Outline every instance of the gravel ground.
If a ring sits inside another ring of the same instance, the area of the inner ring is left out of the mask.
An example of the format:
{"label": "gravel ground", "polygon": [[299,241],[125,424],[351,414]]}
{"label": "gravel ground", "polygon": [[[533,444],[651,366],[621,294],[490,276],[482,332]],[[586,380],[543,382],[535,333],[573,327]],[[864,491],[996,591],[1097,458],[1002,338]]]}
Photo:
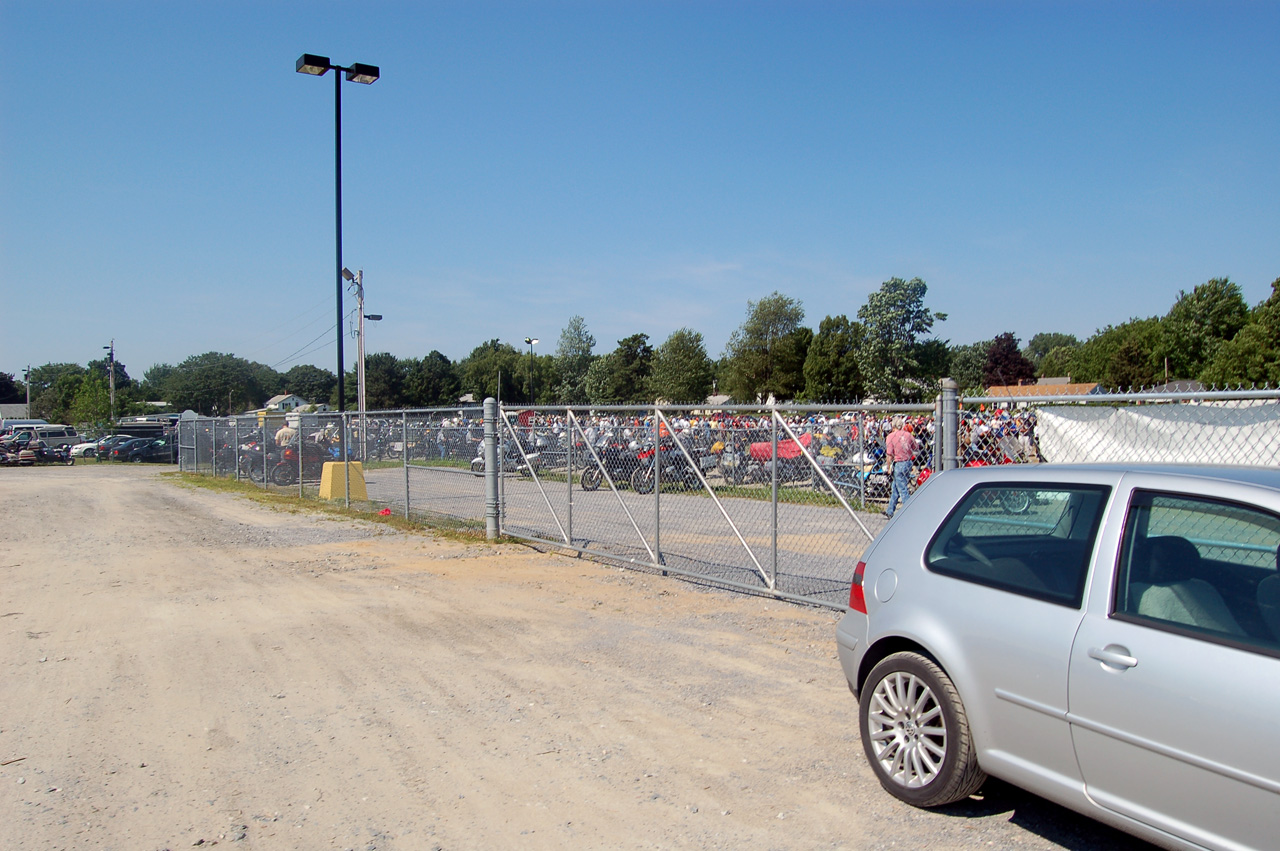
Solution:
{"label": "gravel ground", "polygon": [[5,518],[0,566],[0,847],[7,849],[176,849],[220,844],[242,849],[759,848],[898,848],[1105,849],[1150,847],[994,781],[970,802],[932,813],[904,807],[879,789],[863,759],[855,725],[856,709],[833,654],[836,613],[747,597],[516,546],[457,542],[314,513],[272,510],[235,496],[182,486],[153,467],[91,465],[0,471],[0,502]]}

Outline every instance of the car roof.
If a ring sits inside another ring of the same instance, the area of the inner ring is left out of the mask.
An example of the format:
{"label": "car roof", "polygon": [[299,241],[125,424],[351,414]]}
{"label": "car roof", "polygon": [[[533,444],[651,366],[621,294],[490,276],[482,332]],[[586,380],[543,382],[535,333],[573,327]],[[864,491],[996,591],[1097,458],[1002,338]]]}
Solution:
{"label": "car roof", "polygon": [[980,481],[1013,479],[1031,481],[1038,479],[1048,479],[1058,481],[1070,481],[1073,476],[1082,473],[1121,475],[1128,473],[1163,476],[1244,483],[1280,490],[1280,468],[1242,465],[1158,464],[1020,464],[957,468],[946,473],[958,473]]}

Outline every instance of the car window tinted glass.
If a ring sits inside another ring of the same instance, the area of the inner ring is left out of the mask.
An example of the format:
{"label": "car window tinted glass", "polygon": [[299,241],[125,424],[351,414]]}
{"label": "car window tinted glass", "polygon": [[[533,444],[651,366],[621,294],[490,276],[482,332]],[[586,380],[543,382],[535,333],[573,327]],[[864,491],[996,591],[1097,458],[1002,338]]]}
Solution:
{"label": "car window tinted glass", "polygon": [[1110,488],[1095,486],[1070,486],[1020,483],[983,485],[972,490],[950,515],[930,545],[926,555],[928,568],[938,573],[1051,602],[1077,607],[1081,605],[1086,574],[1103,508]]}
{"label": "car window tinted glass", "polygon": [[1155,626],[1275,652],[1280,649],[1280,575],[1276,574],[1280,548],[1280,517],[1257,508],[1191,496],[1140,491],[1135,493],[1128,511],[1114,609],[1117,615]]}

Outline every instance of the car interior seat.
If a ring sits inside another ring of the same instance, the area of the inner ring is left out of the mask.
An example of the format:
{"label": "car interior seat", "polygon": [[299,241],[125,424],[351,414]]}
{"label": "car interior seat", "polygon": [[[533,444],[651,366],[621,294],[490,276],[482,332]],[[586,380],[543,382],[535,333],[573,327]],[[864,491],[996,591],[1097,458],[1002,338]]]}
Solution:
{"label": "car interior seat", "polygon": [[1280,548],[1277,552],[1277,572],[1261,580],[1257,586],[1256,597],[1259,610],[1266,625],[1276,641],[1280,643]]}
{"label": "car interior seat", "polygon": [[1140,615],[1218,632],[1238,635],[1244,634],[1217,589],[1197,575],[1201,569],[1201,556],[1193,543],[1179,536],[1159,536],[1147,540],[1143,549],[1146,554],[1145,564],[1137,567],[1146,569],[1134,574],[1130,592],[1132,600],[1136,601],[1136,612]]}

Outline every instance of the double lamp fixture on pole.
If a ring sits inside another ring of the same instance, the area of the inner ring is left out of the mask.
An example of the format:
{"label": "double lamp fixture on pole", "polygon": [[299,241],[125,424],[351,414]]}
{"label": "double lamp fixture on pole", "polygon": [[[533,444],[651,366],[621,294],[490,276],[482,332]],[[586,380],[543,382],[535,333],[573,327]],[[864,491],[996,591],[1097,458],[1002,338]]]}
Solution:
{"label": "double lamp fixture on pole", "polygon": [[[342,248],[342,211],[341,96],[341,75],[335,73],[335,157],[336,283],[337,377],[338,407],[339,414],[345,411],[343,338],[343,296],[344,284]],[[335,65],[326,57],[304,53],[296,62],[296,72],[320,77],[330,70],[345,72],[345,80],[369,85],[380,77],[379,67],[357,63],[349,67]],[[344,427],[342,452],[345,460],[346,454],[345,428]]]}

